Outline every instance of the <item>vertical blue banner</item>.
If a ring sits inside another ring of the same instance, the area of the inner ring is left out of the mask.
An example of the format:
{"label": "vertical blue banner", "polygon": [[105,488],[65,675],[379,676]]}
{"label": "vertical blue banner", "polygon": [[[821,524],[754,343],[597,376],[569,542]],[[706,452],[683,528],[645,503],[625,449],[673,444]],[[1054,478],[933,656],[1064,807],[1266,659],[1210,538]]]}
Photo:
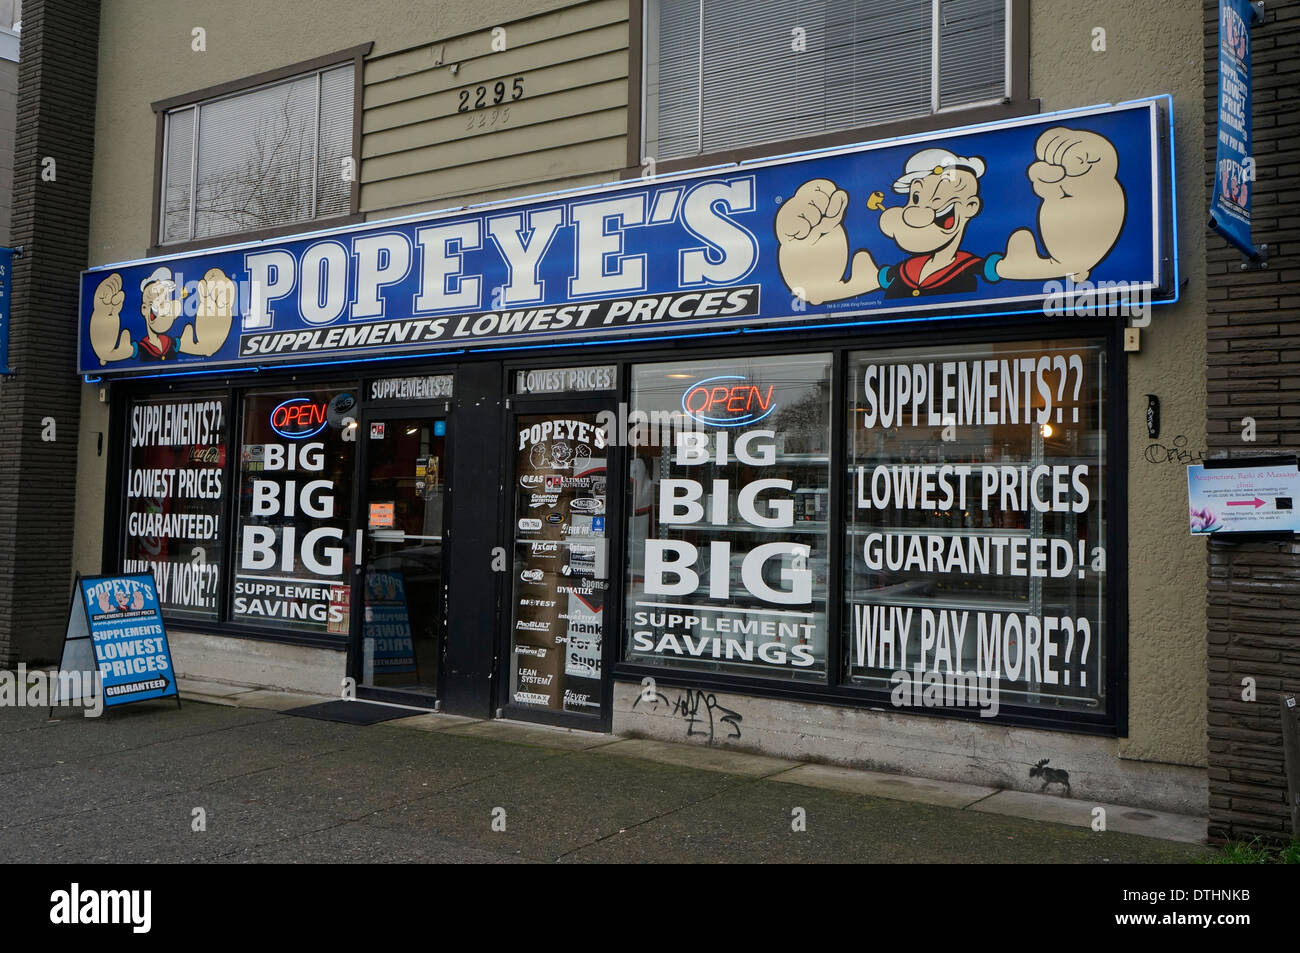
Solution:
{"label": "vertical blue banner", "polygon": [[0,247],[0,374],[7,374],[11,373],[8,361],[8,351],[10,331],[10,311],[13,249]]}
{"label": "vertical blue banner", "polygon": [[1256,9],[1248,0],[1219,0],[1219,29],[1216,172],[1209,225],[1243,253],[1253,258],[1259,254],[1251,238],[1251,189],[1255,179],[1251,126],[1251,48],[1249,31],[1258,16]]}

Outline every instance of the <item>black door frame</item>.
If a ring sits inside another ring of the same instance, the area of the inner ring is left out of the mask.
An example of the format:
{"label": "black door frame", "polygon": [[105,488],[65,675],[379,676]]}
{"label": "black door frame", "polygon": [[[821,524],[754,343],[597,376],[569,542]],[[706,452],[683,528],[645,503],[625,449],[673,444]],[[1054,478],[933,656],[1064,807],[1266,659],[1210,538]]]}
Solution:
{"label": "black door frame", "polygon": [[[357,433],[358,476],[354,508],[354,524],[357,549],[352,587],[352,622],[349,633],[347,671],[355,686],[356,698],[437,710],[443,693],[444,666],[450,617],[448,607],[450,561],[447,557],[449,532],[453,509],[449,504],[455,427],[452,418],[453,402],[447,398],[429,400],[371,403],[361,408]],[[363,685],[363,642],[365,569],[372,555],[368,521],[370,454],[369,430],[371,422],[395,418],[445,419],[447,423],[446,457],[443,517],[443,549],[440,570],[442,626],[438,651],[439,662],[434,693]]]}
{"label": "black door frame", "polygon": [[[620,436],[614,428],[606,448],[606,580],[601,641],[601,703],[598,715],[524,707],[513,704],[510,699],[510,680],[513,604],[504,605],[500,617],[496,704],[497,717],[567,728],[607,733],[612,729],[613,682],[610,671],[617,659],[618,641],[621,635],[623,577],[620,567],[623,539],[624,458]],[[506,403],[506,433],[514,436],[520,415],[553,414],[609,413],[617,421],[618,391],[595,393],[576,392],[572,394],[514,395]],[[503,598],[514,600],[514,529],[519,516],[515,511],[516,457],[513,441],[504,441],[501,466],[510,491],[503,501],[507,519],[508,541],[507,559],[511,575]]]}

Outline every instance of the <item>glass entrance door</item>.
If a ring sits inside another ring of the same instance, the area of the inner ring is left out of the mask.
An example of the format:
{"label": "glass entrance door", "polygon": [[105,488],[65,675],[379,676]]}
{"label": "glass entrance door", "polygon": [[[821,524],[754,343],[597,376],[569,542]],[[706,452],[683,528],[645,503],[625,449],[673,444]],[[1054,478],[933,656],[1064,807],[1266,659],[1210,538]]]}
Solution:
{"label": "glass entrance door", "polygon": [[432,699],[437,694],[445,626],[445,587],[444,537],[447,466],[447,417],[443,414],[417,414],[404,409],[402,416],[368,416],[362,425],[361,438],[366,441],[367,474],[362,489],[361,521],[367,536],[367,556],[362,589],[363,613],[360,628],[358,687],[372,696],[403,692],[417,701]]}
{"label": "glass entrance door", "polygon": [[606,716],[605,631],[610,583],[607,513],[609,448],[598,424],[598,412],[569,405],[551,412],[515,413],[511,430],[513,563],[511,568],[512,596],[509,606],[508,656],[503,673],[507,695],[503,707],[514,717],[569,726],[598,727]]}

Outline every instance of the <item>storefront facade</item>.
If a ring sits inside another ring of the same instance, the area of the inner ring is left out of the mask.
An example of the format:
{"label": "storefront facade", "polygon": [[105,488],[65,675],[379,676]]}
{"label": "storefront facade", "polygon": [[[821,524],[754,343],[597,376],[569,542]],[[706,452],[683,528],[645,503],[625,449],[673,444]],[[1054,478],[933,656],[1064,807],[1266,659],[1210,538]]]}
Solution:
{"label": "storefront facade", "polygon": [[[757,91],[733,103],[708,77],[726,56],[683,41],[680,4],[543,4],[526,19],[467,8],[418,39],[399,23],[315,27],[318,57],[291,62],[252,31],[219,34],[258,68],[214,63],[218,31],[209,27],[198,74],[133,79],[126,54],[175,16],[107,3],[101,32],[99,118],[153,133],[153,177],[114,130],[97,142],[90,264],[81,281],[82,431],[102,432],[108,452],[81,454],[76,549],[78,568],[155,572],[182,676],[382,699],[452,712],[679,740],[1037,789],[1027,770],[1047,757],[1084,797],[1204,810],[1204,575],[1199,556],[1164,518],[1181,472],[1149,463],[1142,394],[1162,390],[1167,428],[1204,441],[1204,337],[1197,237],[1179,230],[1203,206],[1177,185],[1181,165],[1199,163],[1200,71],[1152,71],[1143,54],[1096,51],[1026,3],[917,4],[898,41],[929,28],[926,50],[970,50],[917,76],[925,101],[873,126],[860,110],[808,130],[763,105],[782,101],[753,62],[731,79]],[[260,156],[258,108],[311,128],[313,174],[261,191],[228,172],[232,150]],[[871,3],[791,26],[761,2],[749,14],[799,55],[826,44],[817,76],[838,68],[835,17],[879,23]],[[697,38],[734,29],[695,3]],[[1051,60],[1077,62],[1088,82],[1065,84]],[[1134,22],[1148,43],[1173,51],[1178,38]],[[1126,324],[1145,328],[1139,352],[1125,349]],[[841,102],[828,79],[815,95]],[[1183,31],[1199,41],[1199,12]]]}

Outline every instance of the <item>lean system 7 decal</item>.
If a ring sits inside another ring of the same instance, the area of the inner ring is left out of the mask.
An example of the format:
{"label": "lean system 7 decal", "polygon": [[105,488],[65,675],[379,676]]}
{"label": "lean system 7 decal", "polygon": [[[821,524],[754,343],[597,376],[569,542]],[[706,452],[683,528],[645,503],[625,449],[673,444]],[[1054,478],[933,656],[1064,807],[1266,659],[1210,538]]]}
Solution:
{"label": "lean system 7 decal", "polygon": [[1168,206],[1161,137],[1163,99],[1030,118],[530,199],[193,254],[91,269],[81,276],[80,369],[83,373],[167,372],[212,366],[269,365],[397,352],[641,335],[719,327],[821,325],[844,321],[1047,310],[1102,288],[1145,300],[1171,285],[1162,216]]}

